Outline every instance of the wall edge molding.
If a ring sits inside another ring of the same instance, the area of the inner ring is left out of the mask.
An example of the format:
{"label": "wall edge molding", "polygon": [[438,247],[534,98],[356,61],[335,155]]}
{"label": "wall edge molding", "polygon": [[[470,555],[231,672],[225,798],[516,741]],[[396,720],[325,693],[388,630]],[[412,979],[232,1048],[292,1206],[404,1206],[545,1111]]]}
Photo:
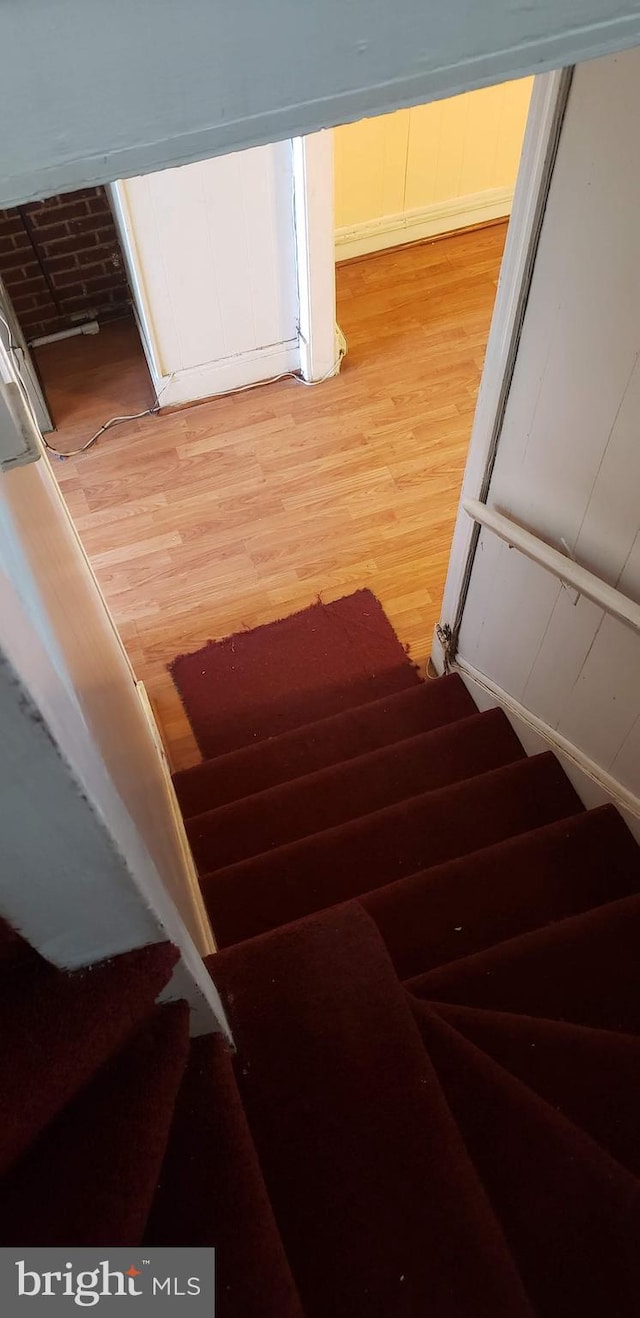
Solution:
{"label": "wall edge molding", "polygon": [[489,189],[406,211],[388,215],[353,226],[339,226],[335,234],[336,261],[347,260],[410,242],[419,241],[509,216],[513,200],[514,187]]}

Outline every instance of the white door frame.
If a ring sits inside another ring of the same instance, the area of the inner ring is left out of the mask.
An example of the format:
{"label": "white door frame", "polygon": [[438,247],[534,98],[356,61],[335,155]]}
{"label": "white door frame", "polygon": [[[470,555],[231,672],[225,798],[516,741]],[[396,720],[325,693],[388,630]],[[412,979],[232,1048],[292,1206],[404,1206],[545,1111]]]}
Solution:
{"label": "white door frame", "polygon": [[460,503],[452,542],[439,624],[434,631],[431,658],[436,671],[442,673],[455,657],[460,626],[478,540],[478,526],[465,513],[461,504],[466,498],[486,502],[511,383],[545,209],[572,78],[573,68],[564,68],[535,78],[513,205],[462,486]]}
{"label": "white door frame", "polygon": [[298,285],[300,368],[301,375],[308,383],[316,383],[328,378],[339,370],[342,352],[336,322],[334,180],[333,131],[329,129],[310,135],[293,139],[293,201]]}

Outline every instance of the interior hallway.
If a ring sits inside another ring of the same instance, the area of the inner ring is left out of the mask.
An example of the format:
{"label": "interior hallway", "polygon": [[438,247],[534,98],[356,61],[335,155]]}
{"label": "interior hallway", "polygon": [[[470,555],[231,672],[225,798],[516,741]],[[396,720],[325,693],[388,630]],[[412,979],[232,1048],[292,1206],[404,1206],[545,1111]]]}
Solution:
{"label": "interior hallway", "polygon": [[[350,346],[340,376],[311,389],[289,380],[186,409],[130,422],[110,430],[88,453],[52,465],[138,676],[144,681],[163,727],[174,768],[186,767],[200,759],[166,666],[174,656],[244,627],[250,628],[304,607],[320,596],[326,601],[368,585],[380,599],[397,632],[419,665],[427,661],[439,612],[451,537],[506,232],[502,224],[372,256],[337,268],[338,318]],[[96,338],[78,338],[39,349],[37,359],[58,429],[48,440],[59,448],[75,448],[111,415],[142,410],[151,402],[150,383],[134,325],[124,322],[106,327]]]}

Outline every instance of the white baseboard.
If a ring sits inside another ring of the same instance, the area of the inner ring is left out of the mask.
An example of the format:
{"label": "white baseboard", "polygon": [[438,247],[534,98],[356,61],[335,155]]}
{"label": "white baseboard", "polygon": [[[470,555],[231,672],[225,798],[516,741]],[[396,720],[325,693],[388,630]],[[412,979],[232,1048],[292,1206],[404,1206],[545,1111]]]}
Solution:
{"label": "white baseboard", "polygon": [[294,339],[212,362],[176,371],[166,376],[154,376],[153,381],[161,408],[175,406],[201,400],[236,390],[247,385],[265,382],[287,372],[300,370],[300,347],[298,339]]}
{"label": "white baseboard", "polygon": [[550,750],[555,754],[585,807],[591,809],[610,802],[617,808],[636,840],[640,843],[640,799],[627,789],[569,741],[467,662],[458,658],[453,669],[459,673],[480,710],[501,706],[529,756]]}
{"label": "white baseboard", "polygon": [[491,188],[475,194],[469,194],[425,207],[414,208],[400,213],[391,214],[354,226],[342,226],[335,231],[336,261],[346,260],[407,243],[422,240],[510,215],[514,188]]}

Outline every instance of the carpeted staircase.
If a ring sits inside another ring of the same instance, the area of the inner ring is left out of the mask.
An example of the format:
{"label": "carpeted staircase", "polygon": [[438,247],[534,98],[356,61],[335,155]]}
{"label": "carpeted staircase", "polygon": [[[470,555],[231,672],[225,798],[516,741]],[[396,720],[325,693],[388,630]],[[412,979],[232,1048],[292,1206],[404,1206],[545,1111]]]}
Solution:
{"label": "carpeted staircase", "polygon": [[[238,1051],[233,1056],[219,1035],[190,1041],[184,1005],[154,1006],[174,963],[169,945],[148,948],[71,976],[58,973],[9,931],[0,945],[0,1015],[3,1040],[0,1217],[3,1244],[216,1245],[219,1318],[637,1318],[640,1298],[640,851],[612,806],[586,812],[553,755],[526,756],[501,710],[479,714],[458,676],[422,683],[371,595],[359,592],[343,601],[228,640],[175,662],[174,674],[205,759],[174,779],[220,951],[207,964],[226,1004]],[[287,664],[294,678],[287,704]]]}

